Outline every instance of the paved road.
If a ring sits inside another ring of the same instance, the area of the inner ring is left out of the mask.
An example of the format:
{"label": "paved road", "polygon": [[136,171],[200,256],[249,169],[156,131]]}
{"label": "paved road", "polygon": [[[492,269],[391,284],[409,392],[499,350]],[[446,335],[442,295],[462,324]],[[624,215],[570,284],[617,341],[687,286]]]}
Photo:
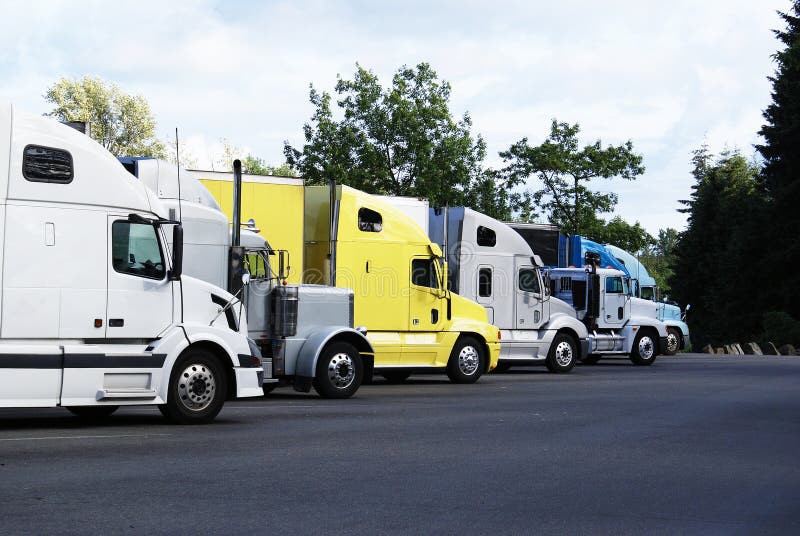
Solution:
{"label": "paved road", "polygon": [[333,402],[291,392],[228,404],[213,425],[196,427],[167,426],[153,408],[122,409],[105,425],[85,425],[62,410],[0,410],[0,533],[172,533],[425,534],[624,533],[800,533],[800,357],[682,357],[660,358],[652,368],[633,367],[628,361],[610,360],[557,377],[535,368],[488,376],[473,386],[453,386],[437,376],[414,376],[406,385],[364,385],[355,399]]}

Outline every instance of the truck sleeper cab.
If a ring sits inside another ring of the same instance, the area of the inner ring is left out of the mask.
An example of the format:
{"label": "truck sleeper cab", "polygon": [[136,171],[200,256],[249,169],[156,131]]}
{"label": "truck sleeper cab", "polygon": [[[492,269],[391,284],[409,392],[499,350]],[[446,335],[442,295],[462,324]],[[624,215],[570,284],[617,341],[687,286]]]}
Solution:
{"label": "truck sleeper cab", "polygon": [[549,273],[552,294],[572,306],[589,331],[589,341],[588,356],[582,360],[587,364],[594,364],[604,355],[627,355],[635,365],[651,365],[666,345],[667,335],[666,326],[655,318],[655,303],[630,297],[627,287],[628,278],[624,272],[613,269],[602,269],[591,266],[587,268],[552,268]]}
{"label": "truck sleeper cab", "polygon": [[[241,292],[247,312],[248,332],[262,352],[264,369],[263,390],[268,393],[279,387],[290,386],[301,392],[309,392],[313,387],[320,396],[327,398],[347,398],[355,394],[363,381],[364,371],[372,368],[373,349],[363,332],[353,328],[353,294],[352,290],[310,285],[286,284],[292,258],[287,251],[274,249],[264,237],[247,227],[241,230],[238,247],[233,245],[229,220],[211,194],[192,172],[177,168],[174,164],[149,158],[124,157],[120,159],[128,170],[158,194],[162,203],[172,213],[181,212],[185,234],[184,273],[223,287],[239,281],[243,269],[248,275],[248,284],[229,289],[232,293]],[[178,179],[180,183],[181,206],[178,206]],[[241,180],[241,174],[234,173],[234,180]]]}
{"label": "truck sleeper cab", "polygon": [[[76,414],[89,417],[106,417],[122,405],[157,405],[164,415],[179,423],[202,423],[212,421],[228,398],[259,395],[262,371],[258,349],[247,338],[246,321],[240,326],[220,311],[234,299],[228,292],[182,274],[182,227],[170,219],[154,194],[128,174],[110,153],[86,136],[51,119],[24,115],[8,104],[0,103],[0,260],[2,264],[0,334],[0,407],[66,407]],[[168,243],[167,236],[173,235],[173,248]]]}
{"label": "truck sleeper cab", "polygon": [[489,320],[501,329],[501,351],[498,368],[506,369],[514,365],[544,364],[551,372],[568,373],[577,361],[586,356],[588,349],[588,331],[567,303],[549,295],[549,286],[544,283],[541,271],[542,263],[522,237],[506,224],[466,207],[429,210],[429,235],[433,241],[447,248],[450,287],[453,292],[479,303],[487,310]]}
{"label": "truck sleeper cab", "polygon": [[471,383],[496,366],[499,353],[499,330],[487,322],[486,310],[480,305],[447,290],[446,262],[440,249],[413,220],[381,199],[346,186],[336,186],[333,192],[327,187],[307,186],[305,190],[305,229],[304,276],[306,282],[354,289],[354,325],[367,327],[367,336],[375,350],[374,371],[391,381],[403,381],[414,371],[445,370],[452,382]]}

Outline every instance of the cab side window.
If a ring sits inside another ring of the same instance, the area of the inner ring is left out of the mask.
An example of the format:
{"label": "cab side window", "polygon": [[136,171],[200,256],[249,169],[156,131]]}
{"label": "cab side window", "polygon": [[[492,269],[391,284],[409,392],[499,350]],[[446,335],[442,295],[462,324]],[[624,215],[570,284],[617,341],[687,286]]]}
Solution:
{"label": "cab side window", "polygon": [[122,220],[112,223],[112,264],[115,271],[122,273],[145,278],[161,280],[166,276],[164,260],[155,227],[147,224],[135,223]]}
{"label": "cab side window", "polygon": [[411,281],[413,285],[430,288],[434,288],[438,289],[439,287],[434,264],[434,259],[413,259],[411,267]]}
{"label": "cab side window", "polygon": [[621,277],[610,277],[606,279],[606,293],[617,293],[622,294],[624,291],[623,282]]}
{"label": "cab side window", "polygon": [[358,227],[361,232],[380,232],[382,229],[382,217],[380,213],[370,209],[361,207],[358,212]]}
{"label": "cab side window", "polygon": [[67,184],[71,182],[74,176],[73,160],[71,154],[66,150],[34,145],[29,145],[24,148],[23,157],[23,175],[27,181],[38,182]]}
{"label": "cab side window", "polygon": [[[536,270],[532,269],[521,269],[519,272],[519,282],[518,280],[519,289],[524,292],[541,293],[541,289]],[[566,278],[562,280],[562,285],[564,280],[572,282]]]}
{"label": "cab side window", "polygon": [[478,226],[476,239],[479,246],[488,247],[494,247],[496,244],[496,235],[495,231],[487,227],[482,226]]}

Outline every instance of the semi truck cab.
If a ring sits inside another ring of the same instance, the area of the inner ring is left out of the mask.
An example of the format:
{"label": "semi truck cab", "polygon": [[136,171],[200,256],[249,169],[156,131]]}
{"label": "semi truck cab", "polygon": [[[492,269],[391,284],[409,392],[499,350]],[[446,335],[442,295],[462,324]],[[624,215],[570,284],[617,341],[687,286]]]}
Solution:
{"label": "semi truck cab", "polygon": [[656,319],[656,303],[632,297],[627,292],[627,274],[619,270],[595,267],[599,259],[588,253],[586,268],[551,268],[549,275],[553,294],[573,307],[589,332],[589,343],[588,354],[582,361],[587,364],[594,364],[604,355],[627,355],[635,365],[651,365],[666,346],[668,332],[665,324]]}
{"label": "semi truck cab", "polygon": [[500,349],[498,328],[488,323],[486,310],[480,305],[447,289],[447,263],[441,250],[413,220],[380,198],[345,186],[326,187],[307,186],[305,190],[305,259],[304,274],[307,282],[354,289],[355,297],[354,309],[355,325],[364,325],[375,351],[374,370],[390,380],[403,380],[414,371],[445,369],[452,382],[471,383],[496,366]]}
{"label": "semi truck cab", "polygon": [[[180,222],[171,218],[154,193],[128,174],[110,153],[88,137],[54,120],[22,114],[9,104],[0,104],[0,261],[2,268],[0,279],[0,407],[66,407],[81,416],[104,417],[124,405],[157,405],[164,415],[179,423],[205,423],[215,418],[227,398],[259,395],[263,372],[259,351],[247,337],[246,316],[232,295],[221,289],[183,274],[183,229]],[[237,316],[221,314],[225,309],[237,311]]]}

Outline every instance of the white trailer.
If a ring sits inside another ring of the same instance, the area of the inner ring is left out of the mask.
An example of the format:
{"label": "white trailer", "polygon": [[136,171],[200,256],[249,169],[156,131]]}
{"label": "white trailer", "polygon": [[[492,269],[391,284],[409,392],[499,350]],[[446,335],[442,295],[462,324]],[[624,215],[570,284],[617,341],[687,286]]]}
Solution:
{"label": "white trailer", "polygon": [[[0,103],[0,265],[0,407],[39,407],[62,406],[81,416],[107,416],[122,405],[157,405],[164,415],[180,423],[209,422],[218,414],[226,398],[260,396],[263,371],[259,349],[248,339],[246,315],[232,295],[220,288],[182,274],[183,231],[152,191],[134,177],[107,151],[85,135],[50,119],[22,114],[7,103]],[[173,237],[173,248],[169,247],[168,230]]]}

